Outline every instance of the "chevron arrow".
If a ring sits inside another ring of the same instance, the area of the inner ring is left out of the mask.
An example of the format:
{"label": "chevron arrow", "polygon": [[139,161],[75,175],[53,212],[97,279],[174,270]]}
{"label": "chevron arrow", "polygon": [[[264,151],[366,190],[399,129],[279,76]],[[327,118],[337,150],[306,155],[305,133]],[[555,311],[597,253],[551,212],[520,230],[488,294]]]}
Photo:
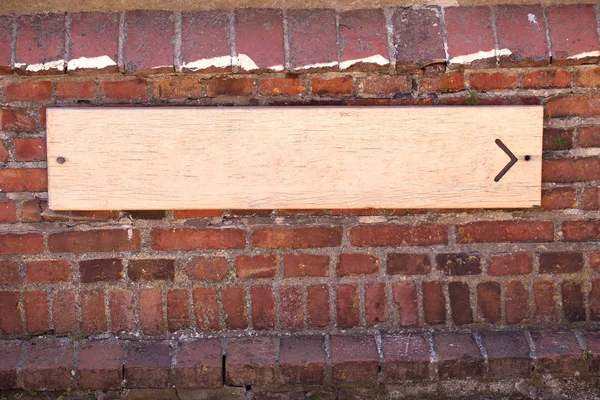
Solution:
{"label": "chevron arrow", "polygon": [[518,160],[518,159],[506,146],[500,139],[496,139],[495,142],[510,158],[510,162],[500,171],[494,179],[495,182],[498,182],[512,167]]}

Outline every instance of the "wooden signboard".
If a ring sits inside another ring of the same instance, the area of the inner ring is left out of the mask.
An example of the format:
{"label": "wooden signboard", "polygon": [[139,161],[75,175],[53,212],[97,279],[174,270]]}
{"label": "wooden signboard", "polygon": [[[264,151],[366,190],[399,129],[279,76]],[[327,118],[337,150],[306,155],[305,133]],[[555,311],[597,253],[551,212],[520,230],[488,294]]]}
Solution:
{"label": "wooden signboard", "polygon": [[542,106],[508,106],[503,107],[323,107],[187,108],[52,108],[47,110],[49,203],[53,210],[118,209],[187,209],[382,208],[520,208],[541,205]]}

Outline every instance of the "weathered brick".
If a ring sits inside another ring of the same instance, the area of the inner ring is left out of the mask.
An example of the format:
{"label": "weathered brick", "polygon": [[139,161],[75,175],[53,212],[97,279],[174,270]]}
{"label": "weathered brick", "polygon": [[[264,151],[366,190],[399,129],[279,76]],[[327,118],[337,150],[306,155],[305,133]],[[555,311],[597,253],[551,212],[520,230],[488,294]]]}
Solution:
{"label": "weathered brick", "polygon": [[600,180],[600,158],[586,157],[576,159],[568,158],[548,160],[543,161],[542,180],[548,182],[564,182],[587,181]]}
{"label": "weathered brick", "polygon": [[562,229],[565,241],[571,241],[575,242],[582,241],[595,241],[600,240],[600,220],[591,220],[589,221],[565,221],[562,225]]}
{"label": "weathered brick", "polygon": [[452,73],[430,76],[425,75],[419,79],[419,91],[424,92],[438,92],[447,93],[460,91],[465,88],[464,76],[462,72],[452,72]]}
{"label": "weathered brick", "polygon": [[475,222],[457,226],[457,239],[459,243],[477,243],[500,242],[543,242],[552,241],[554,237],[553,223],[548,221],[497,221],[492,222]]}
{"label": "weathered brick", "polygon": [[48,332],[50,329],[49,322],[48,299],[46,291],[42,290],[35,290],[31,291],[23,291],[23,298],[26,322],[26,330],[31,335],[42,334]]}
{"label": "weathered brick", "polygon": [[434,342],[438,359],[438,368],[441,379],[463,379],[471,377],[482,377],[484,370],[484,359],[479,348],[471,334],[455,333],[450,333],[446,334],[439,334],[434,336]]}
{"label": "weathered brick", "polygon": [[276,338],[267,337],[254,337],[252,338],[242,338],[228,339],[227,344],[226,375],[226,380],[228,384],[237,386],[256,385],[265,385],[275,383]]}
{"label": "weathered brick", "polygon": [[17,218],[16,213],[16,207],[15,203],[11,201],[5,202],[0,202],[0,222],[9,223],[16,222]]}
{"label": "weathered brick", "polygon": [[17,71],[34,74],[35,73],[63,73],[65,69],[65,14],[50,14],[22,15],[17,18],[17,33],[15,53],[15,62],[14,66]]}
{"label": "weathered brick", "polygon": [[352,76],[346,76],[348,77],[324,78],[312,78],[311,85],[311,90],[313,94],[321,96],[331,96],[350,95],[355,93],[355,88]]}
{"label": "weathered brick", "polygon": [[212,217],[217,217],[222,215],[223,210],[174,210],[173,212],[174,218],[181,219],[199,218]]}
{"label": "weathered brick", "polygon": [[554,6],[546,8],[546,12],[549,24],[549,37],[551,42],[552,52],[552,63],[558,65],[578,64],[587,63],[596,63],[598,59],[597,51],[600,47],[597,28],[597,24],[593,5],[584,5]]}
{"label": "weathered brick", "polygon": [[332,373],[334,382],[340,384],[359,383],[357,382],[370,383],[377,379],[379,364],[377,348],[374,338],[370,336],[334,336],[331,337],[331,351]]}
{"label": "weathered brick", "polygon": [[18,388],[17,377],[18,364],[22,349],[22,342],[5,341],[0,342],[0,353],[2,356],[0,359],[0,390],[13,389]]}
{"label": "weathered brick", "polygon": [[430,257],[426,254],[409,254],[391,253],[387,255],[387,273],[393,275],[401,274],[402,275],[420,275],[429,273],[431,270],[431,262]]}
{"label": "weathered brick", "polygon": [[139,324],[144,333],[148,335],[157,335],[165,332],[166,328],[165,322],[163,318],[161,290],[158,288],[142,288],[139,292]]}
{"label": "weathered brick", "polygon": [[442,283],[433,281],[431,282],[423,282],[423,306],[425,322],[430,325],[437,325],[445,323],[446,319],[445,302]]}
{"label": "weathered brick", "polygon": [[259,85],[258,90],[259,94],[267,96],[295,96],[303,94],[306,92],[306,88],[303,82],[297,78],[266,78],[259,80]]}
{"label": "weathered brick", "polygon": [[575,208],[577,204],[577,194],[575,188],[553,188],[555,189],[542,190],[542,210],[555,210],[564,209]]}
{"label": "weathered brick", "polygon": [[342,235],[342,227],[309,227],[295,228],[273,227],[264,227],[262,228],[256,228],[253,233],[250,242],[252,246],[266,248],[290,248],[295,249],[319,247],[333,247],[341,245]]}
{"label": "weathered brick", "polygon": [[483,321],[495,324],[499,324],[501,321],[501,290],[499,282],[483,282],[478,284],[477,288],[478,290],[478,309],[480,317]]}
{"label": "weathered brick", "polygon": [[259,330],[269,329],[274,327],[275,323],[275,304],[273,294],[273,288],[270,286],[252,286],[250,289],[251,293],[252,315],[253,328]]}
{"label": "weathered brick", "polygon": [[341,284],[336,286],[336,302],[337,324],[340,329],[346,329],[358,326],[360,322],[359,313],[359,303],[358,286],[355,284]]}
{"label": "weathered brick", "polygon": [[292,330],[301,330],[304,326],[304,307],[302,306],[304,303],[304,296],[302,288],[295,286],[281,286],[279,289],[279,315],[282,328]]}
{"label": "weathered brick", "polygon": [[48,188],[47,169],[35,168],[33,169],[4,169],[0,170],[0,191],[5,192],[46,192]]}
{"label": "weathered brick", "polygon": [[385,224],[381,225],[364,225],[352,227],[350,231],[350,241],[353,246],[360,246],[364,247],[377,246],[421,246],[447,243],[447,228],[442,225],[421,225],[413,226],[390,224]]}
{"label": "weathered brick", "polygon": [[436,255],[436,262],[438,267],[444,274],[452,276],[455,275],[476,275],[481,273],[481,259],[479,253],[462,253],[452,254],[443,253]]}
{"label": "weathered brick", "polygon": [[577,70],[576,73],[576,85],[580,87],[598,88],[600,85],[600,68],[595,68],[591,69]]}
{"label": "weathered brick", "polygon": [[21,278],[19,270],[19,265],[17,262],[9,261],[0,261],[0,284],[16,284],[21,282]]}
{"label": "weathered brick", "polygon": [[469,77],[469,83],[471,88],[478,91],[483,91],[502,90],[513,89],[517,87],[518,79],[518,74],[514,73],[496,72],[472,72]]}
{"label": "weathered brick", "polygon": [[139,230],[127,229],[110,229],[108,230],[69,231],[50,234],[48,241],[48,246],[51,253],[77,253],[100,252],[129,251],[141,249],[141,238]]}
{"label": "weathered brick", "polygon": [[133,293],[129,290],[114,289],[109,292],[109,308],[111,323],[111,331],[115,333],[123,331],[131,331],[135,330]]}
{"label": "weathered brick", "polygon": [[287,14],[287,23],[289,46],[289,57],[290,69],[297,71],[310,71],[334,68],[338,66],[337,40],[335,14],[335,10],[315,9],[297,10],[291,9]]}
{"label": "weathered brick", "polygon": [[543,151],[554,151],[567,150],[573,148],[574,133],[575,135],[574,129],[549,129],[547,128],[543,130]]}
{"label": "weathered brick", "polygon": [[217,302],[217,296],[216,289],[212,288],[195,288],[193,291],[193,300],[196,326],[199,331],[215,331],[220,328],[219,313]]}
{"label": "weathered brick", "polygon": [[168,343],[154,342],[132,342],[129,348],[124,369],[125,379],[127,388],[164,388],[169,387],[171,380],[171,355],[172,349]]}
{"label": "weathered brick", "polygon": [[386,25],[384,13],[382,9],[365,9],[361,10],[351,10],[339,13],[339,43],[341,59],[340,69],[345,70],[354,66],[359,68],[364,71],[365,69],[372,70],[387,68],[389,64],[389,56]]}
{"label": "weathered brick", "polygon": [[579,147],[600,147],[600,127],[582,127],[579,131]]}
{"label": "weathered brick", "polygon": [[187,289],[169,289],[167,293],[167,327],[170,332],[175,332],[179,330],[188,328],[190,324],[189,303],[188,298],[189,294]]}
{"label": "weathered brick", "polygon": [[284,265],[284,277],[324,277],[329,275],[329,264],[330,258],[327,256],[304,254],[285,254],[283,259]]}
{"label": "weathered brick", "polygon": [[582,338],[585,344],[586,348],[586,354],[591,360],[589,367],[590,373],[597,374],[600,370],[600,333],[591,331],[582,333]]}
{"label": "weathered brick", "polygon": [[252,94],[254,83],[253,78],[239,78],[215,77],[209,80],[207,84],[207,97],[230,96],[248,96]]}
{"label": "weathered brick", "polygon": [[571,75],[570,71],[564,70],[546,69],[548,70],[537,70],[526,73],[523,77],[522,86],[527,89],[540,88],[568,88],[571,84]]}
{"label": "weathered brick", "polygon": [[229,28],[230,18],[227,11],[204,11],[200,12],[184,12],[182,20],[182,46],[181,50],[182,62],[182,70],[192,72],[208,72],[227,71],[231,69],[232,63],[230,48],[228,41],[229,37]]}
{"label": "weathered brick", "polygon": [[5,109],[0,109],[0,126],[2,130],[19,132],[26,131],[30,131],[36,129],[36,122],[34,118],[25,110]]}
{"label": "weathered brick", "polygon": [[0,291],[0,315],[3,315],[0,319],[0,332],[1,332],[7,335],[15,334],[19,334],[23,332],[23,329],[21,321],[20,308],[21,308],[19,296],[19,292],[11,291]]}
{"label": "weathered brick", "polygon": [[535,310],[534,315],[535,321],[541,323],[554,322],[556,318],[556,302],[555,287],[553,281],[535,281],[533,286]]}
{"label": "weathered brick", "polygon": [[489,7],[466,7],[449,7],[444,9],[444,21],[446,29],[446,36],[449,59],[449,68],[457,68],[465,66],[472,68],[487,68],[496,66],[496,54]]}
{"label": "weathered brick", "polygon": [[578,322],[585,321],[586,319],[585,301],[581,282],[565,281],[561,285],[562,304],[565,320],[571,322]]}
{"label": "weathered brick", "polygon": [[441,22],[435,10],[429,9],[407,8],[396,8],[392,16],[393,34],[393,41],[396,53],[396,68],[399,72],[412,70],[425,67],[432,64],[444,63],[446,58],[443,43],[441,28]]}
{"label": "weathered brick", "polygon": [[173,281],[175,276],[175,260],[171,259],[133,259],[128,261],[128,275],[131,280],[135,282],[142,281],[152,281],[156,280]]}
{"label": "weathered brick", "polygon": [[404,382],[408,380],[425,380],[429,379],[429,371],[431,358],[429,345],[426,341],[423,336],[414,334],[396,334],[398,335],[383,336],[381,345],[384,356],[385,354],[384,374],[386,382]]}
{"label": "weathered brick", "polygon": [[264,70],[269,71],[283,71],[285,62],[284,57],[284,47],[283,20],[282,11],[277,9],[238,9],[236,12],[236,33],[237,65],[241,70],[246,71]]}
{"label": "weathered brick", "polygon": [[407,326],[417,326],[419,318],[418,311],[416,285],[414,282],[395,282],[392,286],[393,301],[399,320],[399,324],[404,327]]}
{"label": "weathered brick", "polygon": [[365,313],[365,318],[367,326],[374,326],[378,324],[387,322],[389,320],[388,301],[387,303],[386,285],[383,283],[373,283],[365,285],[364,303]]}
{"label": "weathered brick", "polygon": [[176,77],[171,77],[165,78],[155,81],[155,97],[162,99],[197,99],[202,97],[202,83],[198,78],[192,77],[183,77],[180,76]]}
{"label": "weathered brick", "polygon": [[290,337],[281,337],[279,363],[281,370],[281,375],[282,383],[303,384],[323,384],[325,371],[326,359],[323,338],[319,336],[294,336]]}
{"label": "weathered brick", "polygon": [[117,281],[123,278],[123,264],[121,259],[109,258],[111,259],[97,259],[81,261],[79,263],[80,280],[84,283],[92,283],[102,281]]}
{"label": "weathered brick", "polygon": [[[0,141],[0,163],[5,163],[7,162],[9,158],[9,154],[8,150],[4,141]],[[2,115],[0,110],[0,120]],[[6,205],[10,203],[2,203]],[[1,122],[0,124],[0,129],[1,127]]]}
{"label": "weathered brick", "polygon": [[251,278],[274,278],[277,274],[278,259],[276,255],[271,254],[269,255],[243,256],[238,256],[236,259],[236,268],[237,276],[242,279]]}
{"label": "weathered brick", "polygon": [[44,241],[42,235],[35,233],[26,233],[24,234],[8,234],[0,235],[0,255],[21,254],[34,254],[42,252],[44,249]]}
{"label": "weathered brick", "polygon": [[531,332],[535,348],[537,362],[542,373],[549,373],[557,375],[569,376],[573,376],[578,372],[583,372],[582,351],[576,338],[571,332],[549,331]]}
{"label": "weathered brick", "polygon": [[219,339],[205,339],[188,342],[185,342],[180,345],[177,355],[177,364],[175,368],[175,383],[178,388],[188,389],[209,388],[216,388],[222,386],[222,347]]}
{"label": "weathered brick", "polygon": [[21,81],[10,83],[5,87],[4,92],[6,100],[15,101],[40,101],[50,99],[52,90],[52,83],[49,81]]}
{"label": "weathered brick", "polygon": [[378,257],[369,254],[351,253],[345,253],[339,255],[339,260],[336,267],[337,276],[345,276],[372,274],[378,273],[380,268]]}
{"label": "weathered brick", "polygon": [[406,76],[371,75],[364,78],[362,92],[369,95],[392,95],[398,93],[410,93],[412,88],[410,79]]}
{"label": "weathered brick", "polygon": [[76,387],[72,377],[74,354],[74,349],[73,344],[65,340],[51,339],[41,339],[34,342],[27,352],[22,368],[19,372],[19,375],[24,388],[31,390],[63,390]]}
{"label": "weathered brick", "polygon": [[30,261],[25,264],[25,281],[33,283],[46,283],[67,282],[71,280],[71,264],[66,260],[40,260],[36,261]]}
{"label": "weathered brick", "polygon": [[329,300],[329,293],[327,285],[314,285],[307,288],[307,326],[314,328],[324,328],[328,327],[330,323]]}
{"label": "weathered brick", "polygon": [[492,255],[490,259],[490,263],[488,269],[488,274],[493,276],[512,275],[522,275],[531,273],[533,270],[533,257],[531,253],[525,252],[514,252],[516,253],[511,253]]}
{"label": "weathered brick", "polygon": [[93,290],[89,291],[82,291],[80,294],[82,314],[82,326],[83,332],[91,334],[106,332],[108,329],[104,301],[104,292],[100,290]]}
{"label": "weathered brick", "polygon": [[494,379],[523,378],[530,377],[532,373],[533,361],[530,357],[530,351],[529,346],[524,334],[520,331],[508,332],[503,332],[485,331],[481,334],[483,345],[487,352],[489,368],[488,376]]}
{"label": "weathered brick", "polygon": [[505,290],[505,315],[507,324],[515,324],[520,323],[529,319],[529,294],[523,285],[523,283],[519,281],[510,281],[506,283]]}
{"label": "weathered brick", "polygon": [[13,24],[13,19],[11,15],[5,15],[0,17],[0,74],[7,74],[11,73],[11,51]]}
{"label": "weathered brick", "polygon": [[468,284],[464,282],[449,282],[448,287],[452,317],[453,320],[456,325],[464,325],[473,323],[473,311],[470,302],[470,292]]}
{"label": "weathered brick", "polygon": [[188,277],[193,280],[220,281],[224,279],[227,276],[229,268],[227,259],[224,257],[197,256],[192,258],[185,268],[185,271]]}
{"label": "weathered brick", "polygon": [[130,79],[115,81],[102,81],[102,87],[106,98],[113,100],[144,100],[148,98],[148,82],[142,78],[138,78],[136,79]]}
{"label": "weathered brick", "polygon": [[42,161],[46,159],[46,138],[15,138],[14,142],[15,152],[15,161]]}
{"label": "weathered brick", "polygon": [[600,271],[600,252],[592,252],[590,255],[590,267],[595,271]]}
{"label": "weathered brick", "polygon": [[165,11],[147,11],[137,10],[126,12],[124,25],[125,37],[123,52],[125,71],[136,73],[174,72],[174,13]]}
{"label": "weathered brick", "polygon": [[69,72],[115,72],[119,69],[117,65],[118,57],[117,50],[119,38],[119,13],[85,12],[83,13],[70,13],[70,21],[69,60],[67,66]]}
{"label": "weathered brick", "polygon": [[545,115],[549,117],[568,117],[573,116],[592,117],[596,117],[600,115],[600,96],[594,95],[576,94],[574,95],[560,95],[552,98],[545,104]]}
{"label": "weathered brick", "polygon": [[[38,199],[33,200],[25,201],[21,204],[21,215],[20,222],[41,222],[42,220],[41,214],[47,209],[47,202],[42,201]],[[52,221],[52,218],[49,218],[45,221]]]}
{"label": "weathered brick", "polygon": [[155,250],[162,250],[166,251],[177,250],[218,249],[229,249],[244,248],[246,243],[246,234],[243,230],[237,229],[197,229],[183,228],[181,229],[166,229],[156,230],[151,233],[152,248]]}
{"label": "weathered brick", "polygon": [[560,273],[574,273],[580,271],[583,267],[583,257],[582,253],[570,252],[550,252],[540,254],[540,268],[539,266],[540,273],[549,273],[553,274]]}
{"label": "weathered brick", "polygon": [[79,328],[79,324],[76,307],[77,301],[75,291],[71,289],[66,289],[64,290],[60,290],[54,293],[54,297],[52,303],[52,311],[54,323],[54,330],[55,334],[64,334],[77,332]]}
{"label": "weathered brick", "polygon": [[123,343],[92,341],[87,342],[83,342],[80,349],[76,366],[76,372],[78,380],[78,387],[82,389],[102,390],[107,389],[119,389],[123,379],[122,372],[122,368],[125,351]]}
{"label": "weathered brick", "polygon": [[542,7],[538,5],[509,5],[496,7],[496,19],[500,66],[502,67],[531,66],[547,65],[550,61],[549,51],[546,39],[546,27]]}
{"label": "weathered brick", "polygon": [[230,286],[222,289],[223,305],[226,326],[230,329],[245,329],[248,325],[247,318],[246,301],[243,286]]}

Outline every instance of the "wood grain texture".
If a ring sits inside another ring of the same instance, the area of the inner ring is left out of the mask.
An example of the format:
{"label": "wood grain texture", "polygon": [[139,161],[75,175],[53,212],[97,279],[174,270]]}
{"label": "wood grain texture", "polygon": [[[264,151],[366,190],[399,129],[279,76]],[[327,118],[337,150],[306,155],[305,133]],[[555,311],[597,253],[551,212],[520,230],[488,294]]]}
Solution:
{"label": "wood grain texture", "polygon": [[[49,205],[53,210],[118,209],[199,209],[370,208],[522,208],[540,205],[541,196],[542,106],[503,106],[499,107],[272,107],[250,108],[50,108],[47,112],[49,193]],[[493,179],[511,159],[494,141],[499,138],[520,160],[497,183]],[[58,164],[58,157],[64,157],[66,162]]]}

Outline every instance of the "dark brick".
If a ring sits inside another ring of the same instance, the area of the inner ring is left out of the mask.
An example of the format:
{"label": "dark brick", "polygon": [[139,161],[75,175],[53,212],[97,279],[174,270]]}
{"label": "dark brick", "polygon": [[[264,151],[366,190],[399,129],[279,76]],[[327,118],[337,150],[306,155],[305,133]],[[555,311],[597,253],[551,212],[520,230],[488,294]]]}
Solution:
{"label": "dark brick", "polygon": [[484,321],[495,324],[499,324],[501,321],[501,290],[499,282],[483,282],[478,284],[477,288],[478,290],[478,308],[480,316]]}
{"label": "dark brick", "polygon": [[483,346],[486,350],[488,358],[489,370],[488,374],[492,379],[529,378],[532,374],[533,361],[530,357],[530,349],[525,335],[520,331],[516,331],[512,332],[508,331],[503,332],[485,331],[481,333]]}
{"label": "dark brick", "polygon": [[331,336],[331,357],[333,378],[334,382],[339,384],[364,383],[372,383],[377,379],[379,363],[377,348],[374,337],[369,336]]}
{"label": "dark brick", "polygon": [[125,17],[125,39],[123,52],[125,71],[136,73],[174,72],[174,13],[165,11],[147,11],[137,10],[126,12]]}
{"label": "dark brick", "polygon": [[336,25],[335,18],[335,11],[322,9],[292,10],[287,13],[289,49],[289,58],[290,68],[295,71],[310,71],[326,69],[332,69],[338,66]]}
{"label": "dark brick", "polygon": [[431,270],[431,263],[429,255],[425,254],[406,254],[392,253],[387,255],[387,273],[393,275],[401,274],[404,275],[417,275],[428,274]]}
{"label": "dark brick", "polygon": [[407,380],[425,380],[429,379],[429,371],[431,359],[430,347],[426,340],[421,335],[415,334],[399,334],[391,336],[382,336],[382,350],[385,358],[384,371],[385,380],[388,382],[403,382]]}
{"label": "dark brick", "polygon": [[23,328],[21,322],[19,293],[14,291],[0,291],[0,315],[3,315],[0,319],[0,332],[8,335],[13,334],[19,334],[23,332]]}
{"label": "dark brick", "polygon": [[530,303],[529,298],[529,294],[523,285],[521,281],[510,281],[506,283],[505,290],[505,308],[506,324],[515,324],[520,323],[529,319],[529,307]]}
{"label": "dark brick", "polygon": [[580,282],[566,281],[561,284],[562,303],[565,320],[572,322],[580,322],[586,320],[586,315],[584,295],[582,291],[582,285]]}
{"label": "dark brick", "polygon": [[127,388],[162,388],[169,387],[171,380],[171,347],[168,343],[156,342],[132,342],[129,348],[124,370]]}
{"label": "dark brick", "polygon": [[142,281],[149,281],[160,280],[173,281],[175,274],[175,260],[169,259],[135,259],[133,260],[129,260],[128,265],[128,274],[130,279],[135,282]]}
{"label": "dark brick", "polygon": [[541,253],[539,259],[539,269],[540,273],[558,274],[563,273],[575,273],[581,271],[583,267],[583,253],[567,252],[553,252],[551,253]]}
{"label": "dark brick", "polygon": [[436,255],[436,261],[439,269],[445,274],[450,276],[459,275],[476,275],[481,273],[481,261],[478,253],[460,253],[456,254],[440,254]]}
{"label": "dark brick", "polygon": [[[546,36],[546,27],[542,7],[537,5],[525,5],[521,6],[512,5],[497,7],[496,12],[498,46],[501,52],[499,58],[501,67],[532,66],[536,66],[548,64],[550,60]],[[503,49],[508,49],[512,54],[502,54]]]}
{"label": "dark brick", "polygon": [[268,337],[256,337],[250,338],[229,339],[227,343],[226,376],[226,380],[228,384],[237,386],[256,385],[265,385],[275,383],[276,338]]}
{"label": "dark brick", "polygon": [[23,387],[32,390],[63,390],[75,387],[72,377],[74,354],[73,344],[66,340],[50,339],[42,339],[33,342],[27,352],[22,368],[19,372],[20,379],[22,380]]}
{"label": "dark brick", "polygon": [[478,346],[471,334],[452,333],[440,334],[434,336],[434,341],[438,358],[438,368],[441,379],[463,379],[471,377],[482,377],[484,370],[484,359]]}
{"label": "dark brick", "polygon": [[[449,68],[456,68],[466,66],[470,68],[490,68],[496,66],[496,54],[489,7],[466,7],[449,7],[444,9],[444,20],[446,29],[447,43],[449,59]],[[489,53],[487,57],[472,61],[464,61],[459,57],[474,54],[480,52]]]}
{"label": "dark brick", "polygon": [[315,285],[307,287],[307,314],[306,318],[308,326],[312,328],[325,328],[329,326],[330,322],[329,299],[329,293],[328,286],[324,285]]}
{"label": "dark brick", "polygon": [[392,17],[393,31],[394,33],[393,38],[396,54],[396,69],[401,72],[421,68],[433,64],[445,62],[445,53],[441,30],[441,22],[436,12],[430,9],[400,8],[395,10]]}
{"label": "dark brick", "polygon": [[399,320],[399,324],[402,326],[417,326],[419,321],[417,299],[416,283],[412,282],[394,282],[392,288],[393,301]]}
{"label": "dark brick", "polygon": [[373,283],[369,284],[366,284],[364,288],[364,297],[365,319],[367,326],[375,326],[381,323],[385,323],[389,320],[389,316],[387,296],[387,291],[385,283]]}
{"label": "dark brick", "polygon": [[536,352],[537,363],[542,373],[548,373],[565,376],[575,376],[576,372],[583,372],[583,362],[582,357],[583,353],[575,336],[570,332],[546,331],[540,332],[532,332],[531,336],[533,340]]}
{"label": "dark brick", "polygon": [[323,384],[326,364],[326,358],[323,337],[319,336],[297,336],[293,337],[281,337],[279,361],[281,372],[282,383],[305,384]]}
{"label": "dark brick", "polygon": [[79,388],[84,389],[102,390],[107,389],[119,389],[123,378],[122,373],[123,358],[125,351],[123,344],[119,343],[91,341],[82,343],[79,351],[76,371],[78,379],[78,384]]}
{"label": "dark brick", "polygon": [[534,317],[536,322],[546,323],[547,322],[554,322],[556,318],[556,310],[555,287],[553,281],[535,281],[533,286],[534,294],[534,300],[535,308]]}
{"label": "dark brick", "polygon": [[562,227],[564,238],[567,241],[579,242],[586,241],[596,241],[600,240],[600,220],[589,220],[587,221],[567,221],[563,222]]}
{"label": "dark brick", "polygon": [[430,325],[437,325],[445,323],[446,317],[445,299],[441,282],[423,282],[423,306],[425,322]]}
{"label": "dark brick", "polygon": [[0,390],[2,390],[18,388],[17,381],[17,368],[20,356],[21,355],[22,343],[4,340],[0,342],[0,354],[3,354],[0,358]]}
{"label": "dark brick", "polygon": [[175,368],[176,377],[175,382],[177,387],[185,389],[212,388],[217,388],[222,386],[222,347],[219,339],[205,339],[181,343],[177,355],[177,364]]}
{"label": "dark brick", "polygon": [[464,282],[449,282],[448,287],[452,314],[452,318],[455,324],[460,325],[470,324],[473,323],[473,313],[470,302],[470,292],[468,284]]}
{"label": "dark brick", "polygon": [[600,371],[600,332],[592,332],[588,331],[582,333],[582,338],[585,344],[587,354],[590,358],[589,369],[591,373],[596,374]]}
{"label": "dark brick", "polygon": [[102,281],[116,281],[123,278],[123,264],[121,259],[96,259],[92,260],[79,261],[80,280],[84,283],[92,283]]}

